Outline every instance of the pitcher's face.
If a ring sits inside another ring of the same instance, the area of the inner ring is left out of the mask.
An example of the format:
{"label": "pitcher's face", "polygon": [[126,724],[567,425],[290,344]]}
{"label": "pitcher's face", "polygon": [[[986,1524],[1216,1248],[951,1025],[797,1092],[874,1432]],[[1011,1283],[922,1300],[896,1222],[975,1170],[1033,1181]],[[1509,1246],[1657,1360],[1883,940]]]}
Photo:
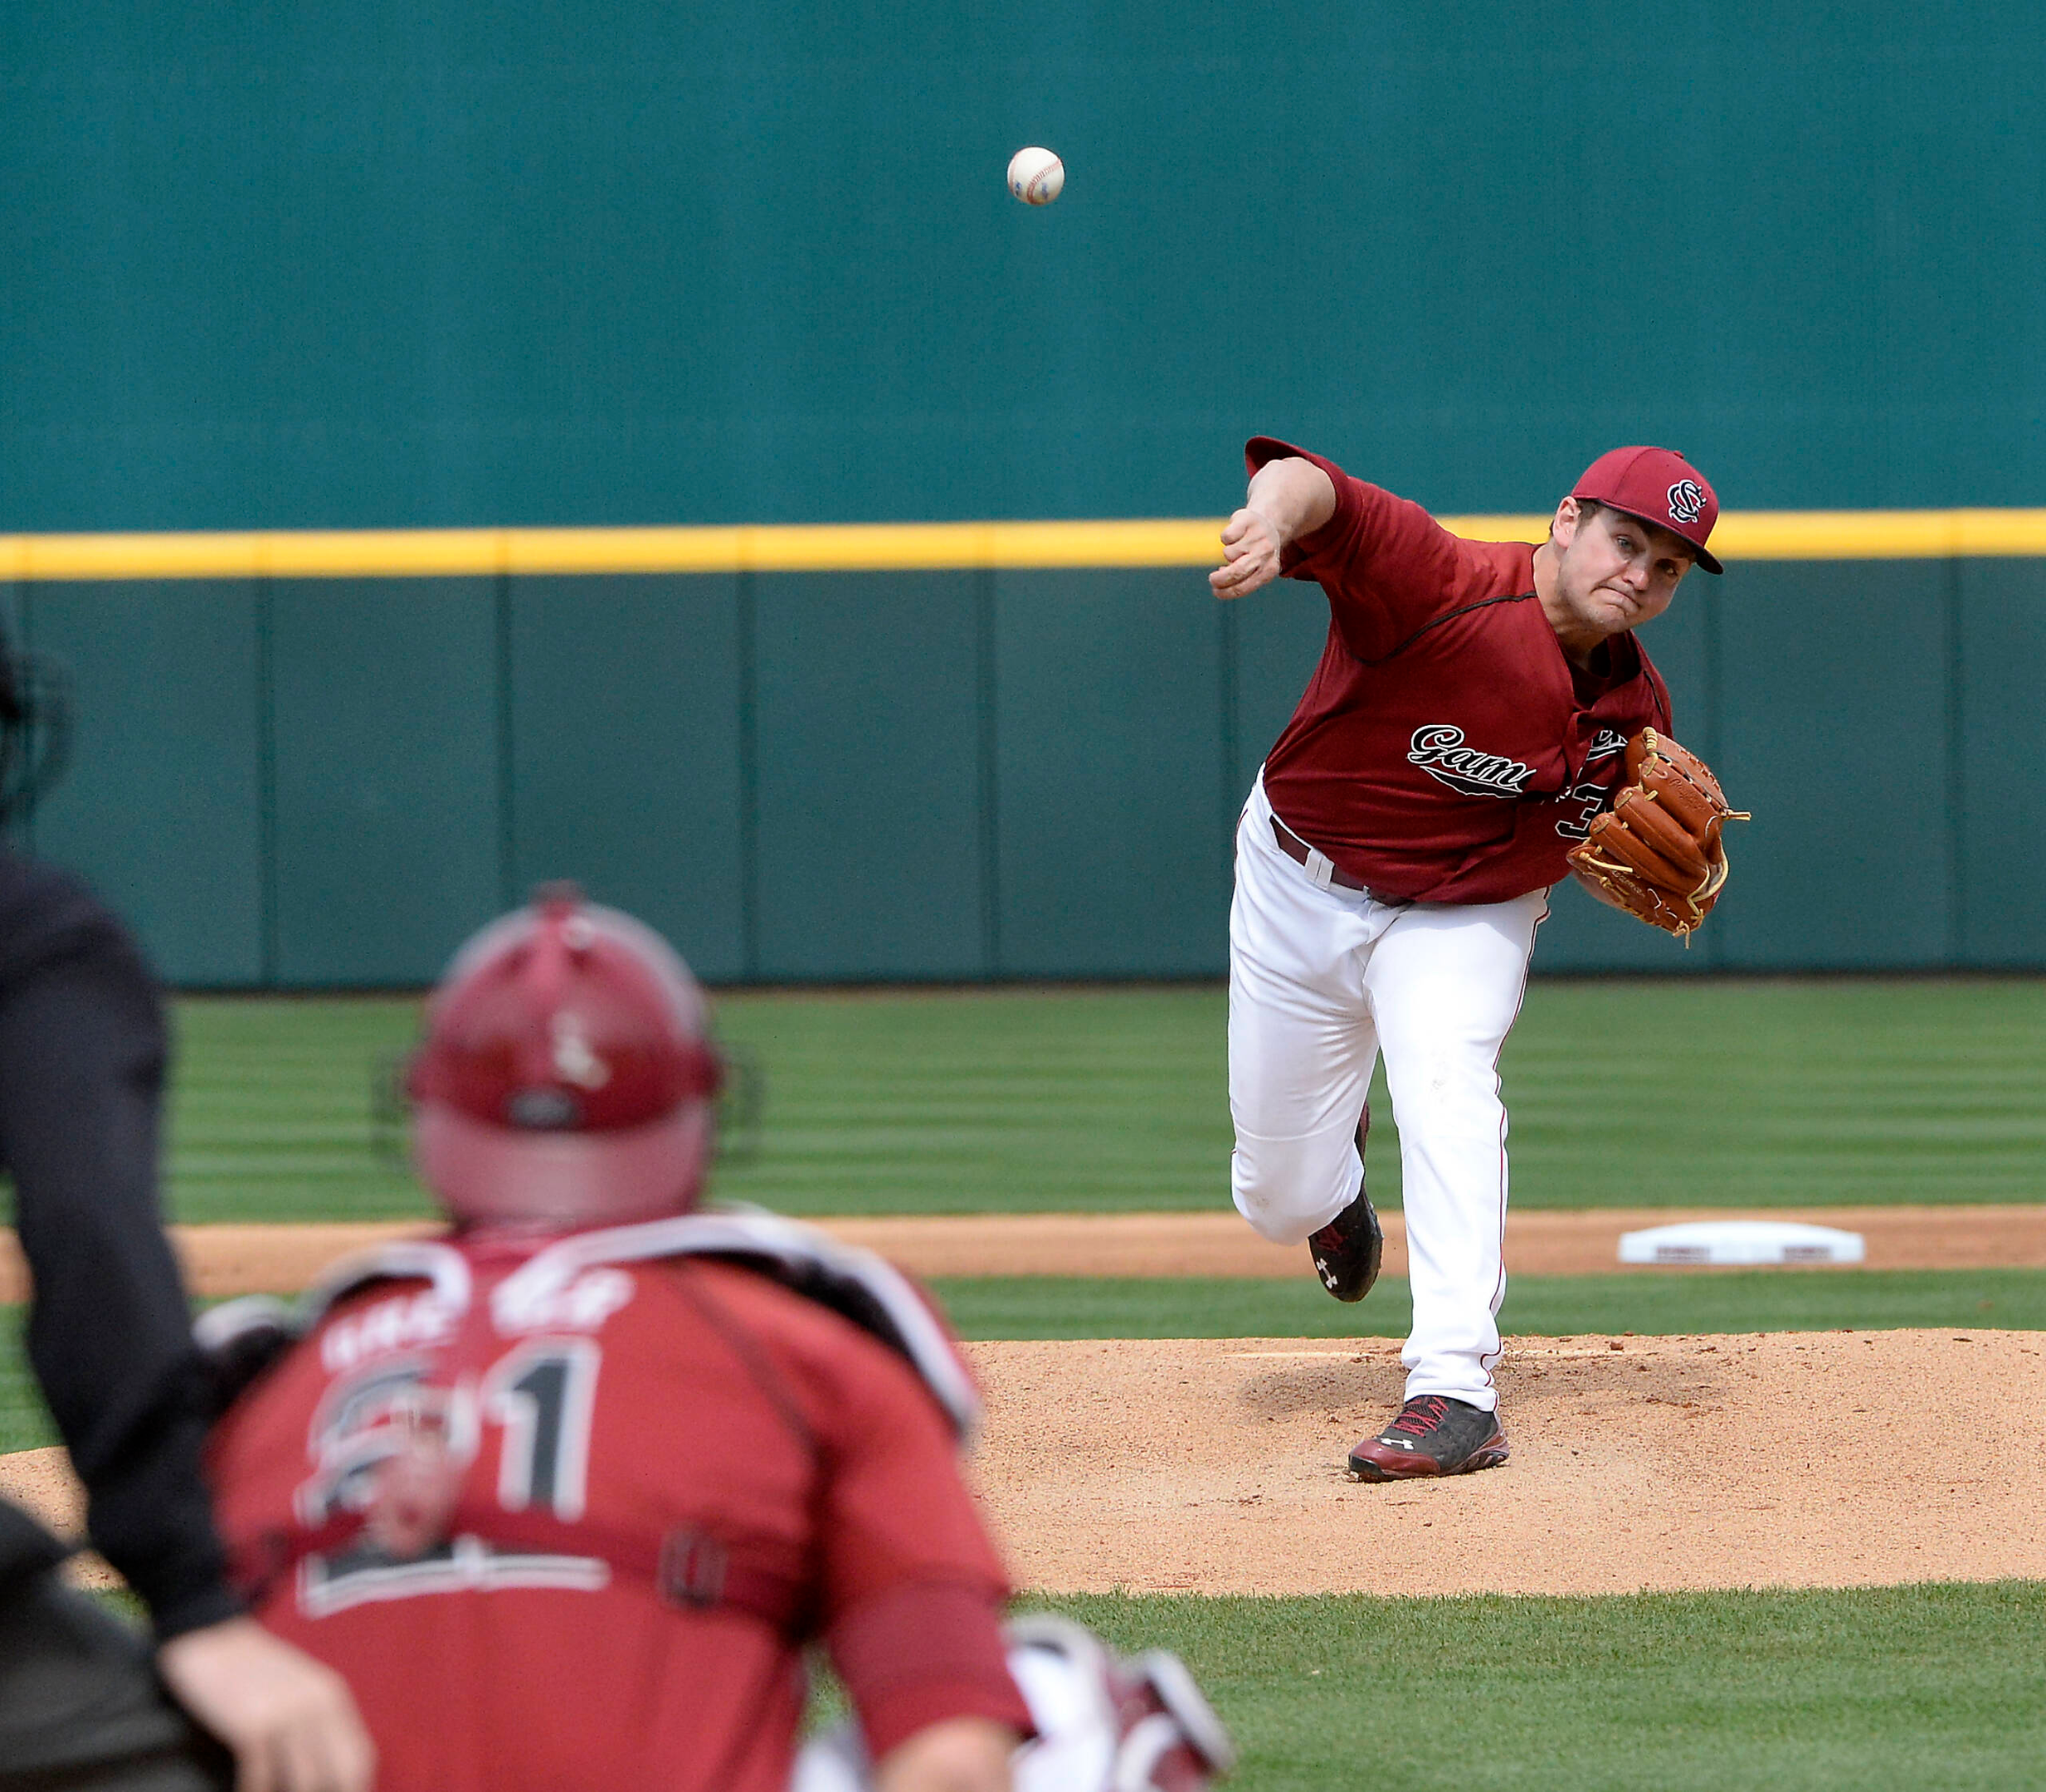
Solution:
{"label": "pitcher's face", "polygon": [[1668,608],[1678,583],[1695,562],[1692,546],[1672,532],[1608,506],[1589,509],[1567,497],[1560,504],[1552,534],[1556,552],[1556,600],[1572,624],[1603,636],[1616,634],[1654,619]]}

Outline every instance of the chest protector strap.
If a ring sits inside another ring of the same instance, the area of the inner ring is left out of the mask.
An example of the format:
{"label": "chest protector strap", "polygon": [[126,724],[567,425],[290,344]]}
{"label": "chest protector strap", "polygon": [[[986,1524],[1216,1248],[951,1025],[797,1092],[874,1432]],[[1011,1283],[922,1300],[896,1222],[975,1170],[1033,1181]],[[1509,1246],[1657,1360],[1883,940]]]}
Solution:
{"label": "chest protector strap", "polygon": [[[713,1211],[566,1235],[541,1249],[495,1288],[494,1313],[515,1330],[523,1314],[546,1308],[584,1269],[695,1255],[738,1264],[830,1308],[896,1351],[913,1367],[963,1444],[971,1440],[982,1415],[980,1396],[951,1337],[916,1285],[876,1253],[842,1243],[818,1229],[764,1212]],[[451,1316],[467,1312],[473,1292],[469,1264],[455,1246],[427,1239],[384,1243],[339,1259],[295,1303],[257,1295],[225,1303],[198,1316],[193,1334],[208,1366],[217,1415],[285,1350],[314,1329],[332,1306],[364,1287],[389,1280],[424,1280]]]}
{"label": "chest protector strap", "polygon": [[982,1417],[979,1395],[957,1348],[931,1305],[908,1278],[874,1253],[841,1243],[820,1230],[762,1211],[714,1211],[568,1235],[538,1253],[492,1292],[493,1307],[499,1319],[514,1323],[527,1307],[544,1308],[586,1269],[697,1255],[738,1264],[830,1308],[897,1351],[913,1367],[962,1442],[970,1441]]}

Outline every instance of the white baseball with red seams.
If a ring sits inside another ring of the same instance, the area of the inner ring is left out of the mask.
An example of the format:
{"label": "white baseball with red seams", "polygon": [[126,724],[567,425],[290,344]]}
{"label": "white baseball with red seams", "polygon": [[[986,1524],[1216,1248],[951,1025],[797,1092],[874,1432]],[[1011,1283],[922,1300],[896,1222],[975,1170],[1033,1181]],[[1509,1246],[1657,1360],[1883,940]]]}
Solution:
{"label": "white baseball with red seams", "polygon": [[1230,932],[1229,1050],[1235,1205],[1263,1237],[1295,1245],[1345,1214],[1365,1180],[1354,1139],[1381,1052],[1399,1131],[1414,1317],[1405,1352],[1408,1399],[1440,1395],[1493,1412],[1508,1175],[1498,1054],[1517,1012],[1548,890],[1621,778],[1626,740],[1644,728],[1671,728],[1668,694],[1631,631],[1665,608],[1693,562],[1718,570],[1705,546],[1717,500],[1688,464],[1665,449],[1619,450],[1597,461],[1559,507],[1548,543],[1481,543],[1452,536],[1423,510],[1306,451],[1260,436],[1246,446],[1252,489],[1224,532],[1225,562],[1210,581],[1219,596],[1237,597],[1280,575],[1318,582],[1330,603],[1330,627],[1320,664],[1261,772],[1239,824]]}
{"label": "white baseball with red seams", "polygon": [[1026,147],[1016,152],[1008,166],[1006,178],[1009,189],[1016,198],[1032,207],[1048,205],[1058,198],[1063,188],[1064,170],[1061,159],[1053,152],[1040,147]]}

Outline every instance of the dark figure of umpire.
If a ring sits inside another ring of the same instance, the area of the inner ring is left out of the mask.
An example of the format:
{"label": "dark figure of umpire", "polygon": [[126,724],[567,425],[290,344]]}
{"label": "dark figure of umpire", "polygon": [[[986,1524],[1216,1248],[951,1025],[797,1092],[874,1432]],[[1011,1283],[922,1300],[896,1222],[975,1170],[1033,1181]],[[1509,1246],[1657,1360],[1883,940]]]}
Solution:
{"label": "dark figure of umpire", "polygon": [[[363,1792],[373,1777],[373,1751],[340,1678],[257,1626],[231,1589],[198,1463],[209,1413],[178,1268],[161,1226],[157,1192],[158,1118],[167,1052],[162,1005],[150,973],[122,927],[75,879],[18,855],[0,839],[0,1162],[12,1176],[17,1230],[34,1281],[28,1357],[87,1493],[90,1539],[147,1604],[154,1647],[57,1575],[71,1550],[17,1507],[0,1500],[0,1789],[183,1792],[236,1785],[241,1792]],[[61,768],[65,710],[59,689],[0,640],[0,825],[21,817]]]}

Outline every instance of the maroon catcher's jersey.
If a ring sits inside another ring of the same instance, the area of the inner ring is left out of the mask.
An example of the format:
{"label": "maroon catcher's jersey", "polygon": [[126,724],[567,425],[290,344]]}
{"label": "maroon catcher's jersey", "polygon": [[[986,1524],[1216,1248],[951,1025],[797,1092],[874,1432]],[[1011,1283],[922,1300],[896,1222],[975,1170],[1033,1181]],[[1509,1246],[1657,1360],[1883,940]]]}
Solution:
{"label": "maroon catcher's jersey", "polygon": [[[784,1792],[805,1697],[801,1644],[825,1638],[878,1755],[943,1717],[982,1716],[1028,1733],[1028,1717],[1005,1669],[999,1624],[1006,1580],[962,1479],[946,1412],[904,1356],[839,1313],[733,1262],[657,1253],[660,1231],[719,1224],[709,1215],[558,1239],[402,1246],[375,1278],[336,1299],[314,1327],[236,1404],[213,1439],[209,1469],[236,1570],[263,1623],[344,1674],[379,1749],[382,1792],[545,1792],[648,1785],[670,1792]],[[395,1561],[368,1544],[362,1518],[379,1471],[431,1413],[460,1476],[443,1541],[413,1561]]]}
{"label": "maroon catcher's jersey", "polygon": [[1348,475],[1328,460],[1261,436],[1245,449],[1252,473],[1272,460],[1297,456],[1319,466],[1334,482],[1337,506],[1330,521],[1286,549],[1284,576],[1319,582],[1332,614],[1323,655],[1293,716],[1264,762],[1264,786],[1274,812],[1297,834],[1375,892],[1401,899],[1469,904],[1509,900],[1560,880],[1566,857],[1619,783],[1624,743],[1643,727],[1671,728],[1668,690],[1630,631],[1610,639],[1605,671],[1587,674],[1569,662],[1536,596],[1531,545],[1470,542],[1448,533],[1418,505]]}

